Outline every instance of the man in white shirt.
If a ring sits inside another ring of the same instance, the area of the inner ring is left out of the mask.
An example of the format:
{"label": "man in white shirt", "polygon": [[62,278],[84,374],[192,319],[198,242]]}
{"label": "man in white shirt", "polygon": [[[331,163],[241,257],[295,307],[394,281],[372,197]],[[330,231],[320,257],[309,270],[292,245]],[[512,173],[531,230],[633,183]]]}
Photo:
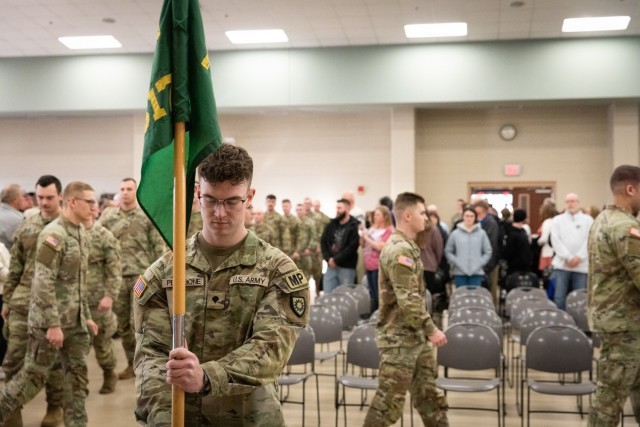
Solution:
{"label": "man in white shirt", "polygon": [[551,230],[551,241],[555,253],[552,263],[554,268],[555,290],[554,301],[559,309],[564,309],[566,296],[571,290],[580,289],[585,289],[587,285],[588,259],[588,237],[593,218],[583,213],[580,209],[579,196],[574,193],[568,193],[565,199],[565,212],[553,218]]}

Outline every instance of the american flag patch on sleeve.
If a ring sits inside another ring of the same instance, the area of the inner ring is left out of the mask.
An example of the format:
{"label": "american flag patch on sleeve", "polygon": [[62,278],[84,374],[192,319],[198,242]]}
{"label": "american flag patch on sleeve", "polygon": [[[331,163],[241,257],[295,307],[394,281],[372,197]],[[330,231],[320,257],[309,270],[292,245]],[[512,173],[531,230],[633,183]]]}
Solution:
{"label": "american flag patch on sleeve", "polygon": [[144,293],[147,287],[147,285],[144,280],[142,276],[140,275],[135,284],[134,283],[133,291],[137,298],[140,299]]}
{"label": "american flag patch on sleeve", "polygon": [[410,268],[413,267],[414,263],[413,259],[410,258],[406,256],[399,256],[398,259],[398,263],[405,266]]}

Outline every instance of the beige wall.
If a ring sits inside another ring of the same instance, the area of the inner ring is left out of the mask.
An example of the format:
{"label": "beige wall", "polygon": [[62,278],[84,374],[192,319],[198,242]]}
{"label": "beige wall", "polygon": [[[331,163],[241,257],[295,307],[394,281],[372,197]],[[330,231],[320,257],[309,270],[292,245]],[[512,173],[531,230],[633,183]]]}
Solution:
{"label": "beige wall", "polygon": [[[445,221],[451,217],[455,198],[466,197],[468,181],[555,181],[561,198],[569,191],[578,192],[585,205],[605,203],[608,196],[607,182],[611,169],[607,106],[595,107],[499,109],[419,110],[416,114],[416,190],[438,205]],[[366,210],[372,209],[381,195],[391,195],[391,108],[332,111],[320,110],[268,113],[220,114],[220,122],[224,136],[235,138],[237,144],[247,148],[255,160],[254,186],[258,189],[256,206],[263,206],[264,196],[270,192],[296,202],[308,195],[322,200],[324,212],[334,215],[336,198],[345,190],[355,191],[358,185],[365,186],[365,194],[356,197],[357,205]],[[73,116],[0,119],[0,186],[15,181],[30,190],[39,175],[46,173],[57,174],[65,183],[71,180],[87,180],[98,192],[116,191],[120,179],[125,176],[139,177],[144,114],[139,113],[95,117]],[[505,142],[498,137],[498,130],[503,123],[512,123],[519,129],[515,141]],[[502,175],[504,163],[522,164],[522,176],[508,179]]]}
{"label": "beige wall", "polygon": [[[467,197],[467,182],[472,181],[556,181],[557,195],[561,201],[567,192],[575,192],[580,195],[584,206],[592,204],[601,205],[608,200],[607,182],[611,170],[607,137],[607,109],[603,107],[577,107],[571,108],[481,109],[449,110],[421,110],[417,113],[416,148],[416,189],[432,203],[437,204],[444,220],[448,222],[454,211],[455,199]],[[499,128],[506,123],[513,123],[519,132],[514,141],[503,141],[498,134]],[[503,172],[504,164],[518,163],[523,167],[520,177],[504,177]]]}
{"label": "beige wall", "polygon": [[378,111],[354,112],[326,112],[322,111],[258,114],[222,114],[219,120],[224,137],[233,137],[238,145],[247,149],[254,158],[254,185],[257,190],[257,206],[263,207],[265,194],[272,193],[280,199],[289,198],[295,203],[307,196],[321,199],[324,212],[331,216],[335,215],[335,202],[344,191],[350,190],[356,192],[358,184],[366,188],[363,196],[356,195],[356,204],[367,211],[373,209],[381,196],[389,195],[390,187],[389,179],[390,173],[389,153],[390,147],[390,114],[386,109]]}

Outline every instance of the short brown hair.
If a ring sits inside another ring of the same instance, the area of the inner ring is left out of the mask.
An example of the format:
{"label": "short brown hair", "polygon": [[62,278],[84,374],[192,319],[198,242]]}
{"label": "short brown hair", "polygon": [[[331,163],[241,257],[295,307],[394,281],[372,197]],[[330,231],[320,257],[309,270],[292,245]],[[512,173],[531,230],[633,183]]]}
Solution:
{"label": "short brown hair", "polygon": [[230,181],[235,185],[247,183],[250,187],[253,173],[253,160],[244,148],[224,143],[220,148],[207,156],[198,168],[200,177],[209,183],[221,183],[225,181]]}
{"label": "short brown hair", "polygon": [[489,205],[487,201],[483,199],[479,200],[473,204],[473,209],[479,207],[487,211],[489,210]]}
{"label": "short brown hair", "polygon": [[616,168],[612,174],[610,180],[610,187],[613,193],[623,193],[624,187],[625,186],[630,184],[636,187],[640,182],[640,167],[629,165],[621,165]]}
{"label": "short brown hair", "polygon": [[415,193],[409,192],[399,193],[394,203],[394,214],[398,219],[404,211],[420,203],[425,203],[425,199],[420,195]]}
{"label": "short brown hair", "polygon": [[69,183],[65,188],[63,192],[63,200],[67,201],[72,198],[80,196],[82,192],[87,191],[94,191],[92,187],[88,184],[83,182],[78,181],[74,181]]}

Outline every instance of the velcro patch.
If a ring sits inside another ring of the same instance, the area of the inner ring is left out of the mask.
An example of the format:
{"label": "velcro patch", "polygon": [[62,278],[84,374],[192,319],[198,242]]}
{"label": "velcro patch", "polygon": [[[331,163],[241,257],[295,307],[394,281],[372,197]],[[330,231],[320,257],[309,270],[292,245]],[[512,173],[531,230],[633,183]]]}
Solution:
{"label": "velcro patch", "polygon": [[406,256],[401,256],[403,255],[399,256],[397,261],[398,263],[407,267],[412,268],[414,264],[414,260]]}
{"label": "velcro patch", "polygon": [[140,275],[137,280],[135,284],[134,283],[133,291],[137,298],[140,299],[144,293],[147,288],[147,285],[142,275]]}
{"label": "velcro patch", "polygon": [[[186,286],[188,287],[193,286],[200,287],[204,286],[204,277],[202,276],[198,276],[194,277],[187,277],[186,280]],[[173,286],[173,278],[165,278],[167,279],[162,279],[162,287],[165,288],[172,288]]]}
{"label": "velcro patch", "polygon": [[629,232],[631,236],[638,238],[640,238],[640,231],[638,228],[632,227],[631,227]]}
{"label": "velcro patch", "polygon": [[282,277],[292,292],[301,289],[305,289],[308,285],[308,281],[304,274],[299,270],[290,273]]}
{"label": "velcro patch", "polygon": [[301,318],[305,313],[307,305],[304,297],[291,297],[290,301],[291,307],[292,310],[295,315]]}
{"label": "velcro patch", "polygon": [[45,238],[43,243],[55,250],[57,250],[61,247],[62,243],[62,239],[57,236],[53,235],[50,235]]}
{"label": "velcro patch", "polygon": [[264,287],[268,286],[268,278],[266,277],[246,275],[236,275],[232,276],[229,283],[232,284],[247,284],[256,285]]}

